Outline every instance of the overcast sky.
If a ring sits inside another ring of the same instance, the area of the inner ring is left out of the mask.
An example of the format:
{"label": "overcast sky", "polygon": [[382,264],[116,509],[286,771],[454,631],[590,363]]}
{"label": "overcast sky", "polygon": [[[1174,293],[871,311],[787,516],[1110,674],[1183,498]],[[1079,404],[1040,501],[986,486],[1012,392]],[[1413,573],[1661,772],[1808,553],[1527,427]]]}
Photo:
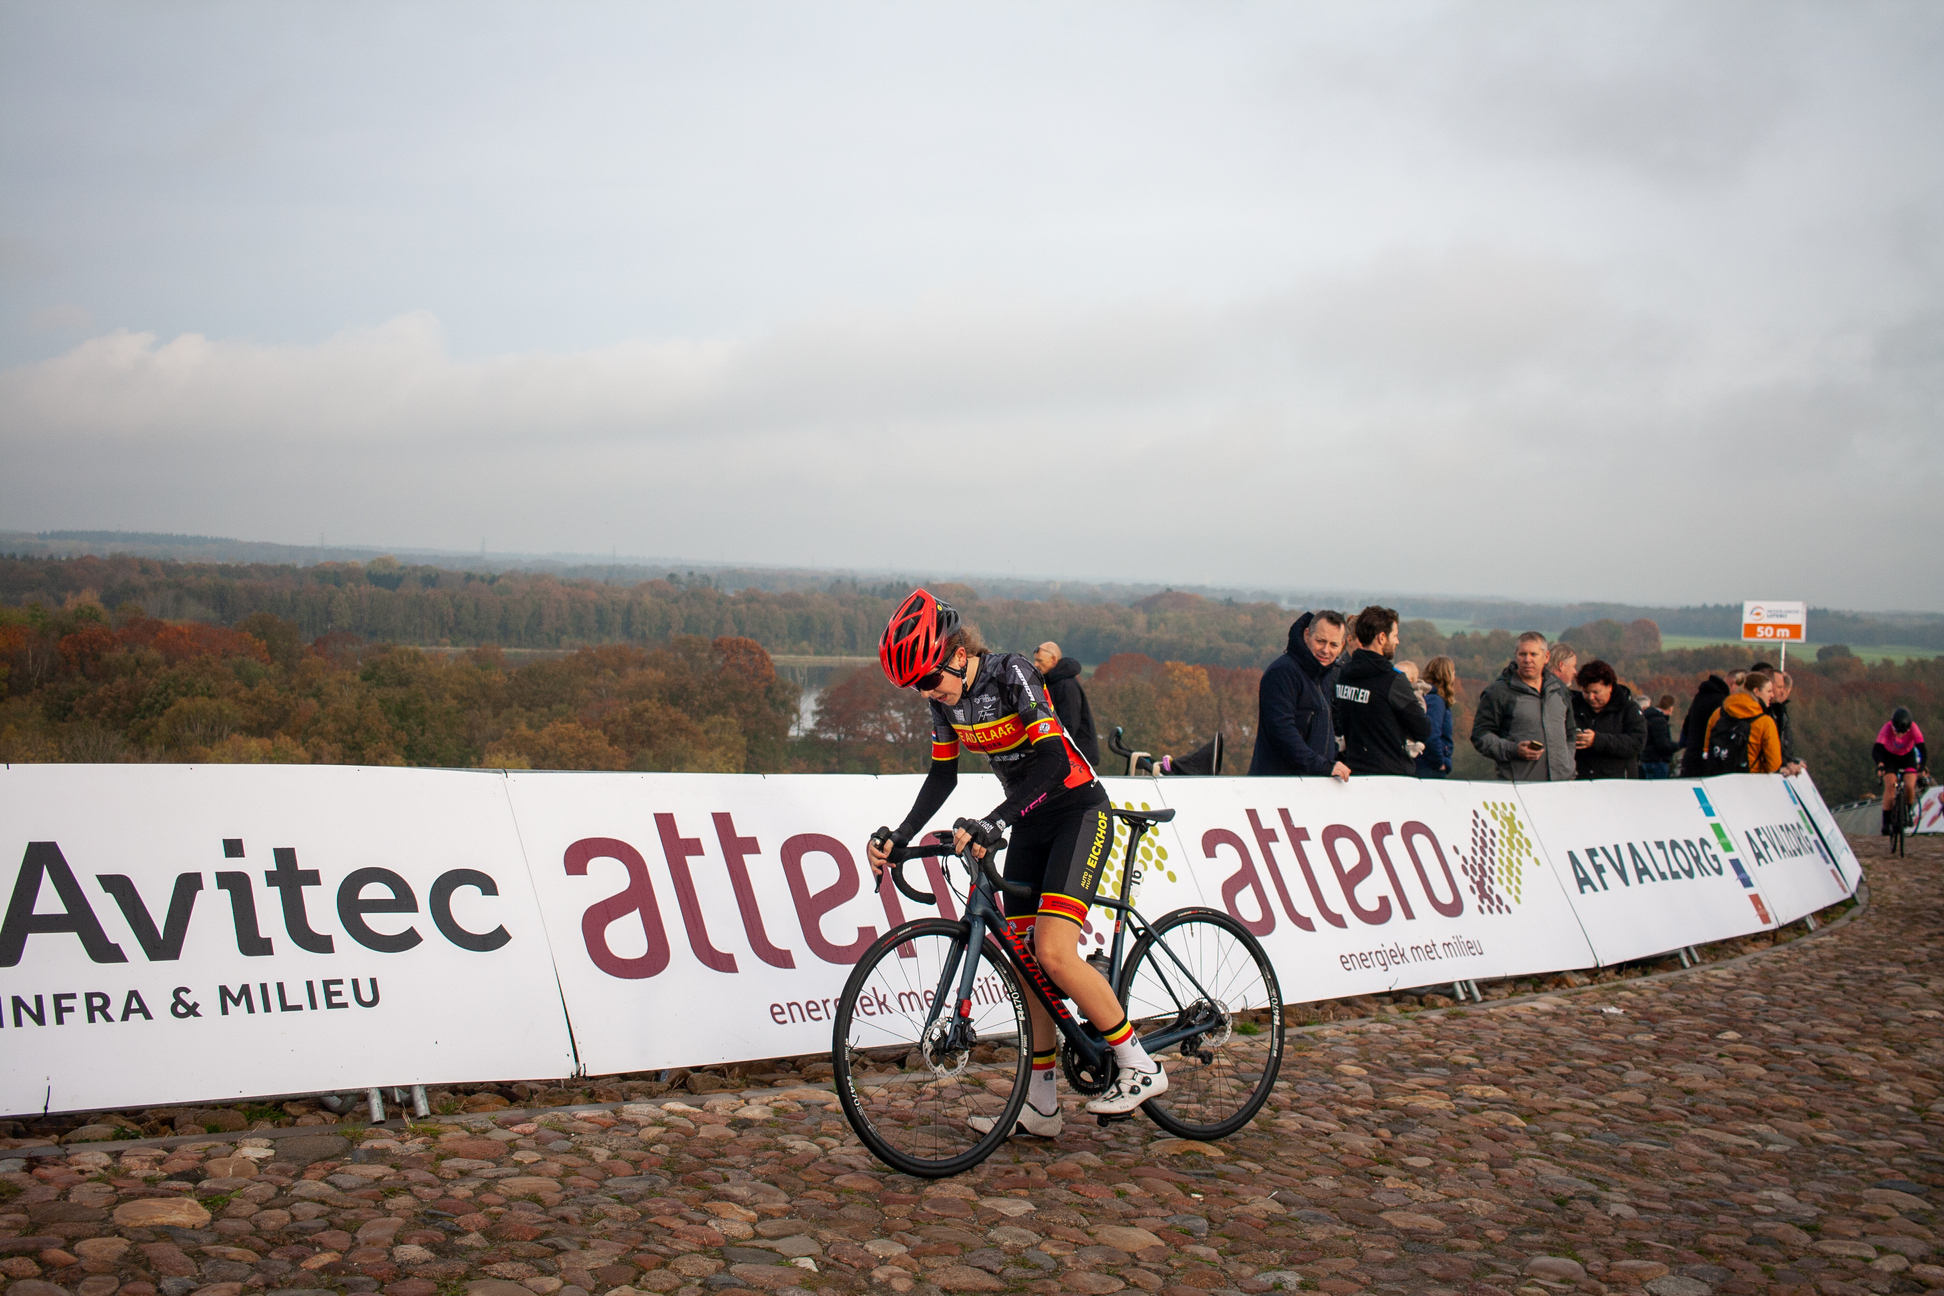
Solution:
{"label": "overcast sky", "polygon": [[1838,607],[1944,609],[1938,550],[1944,447],[1944,4],[637,4],[61,4],[0,7],[0,530],[121,527],[283,541],[664,555],[765,563],[1673,603],[1799,597]]}

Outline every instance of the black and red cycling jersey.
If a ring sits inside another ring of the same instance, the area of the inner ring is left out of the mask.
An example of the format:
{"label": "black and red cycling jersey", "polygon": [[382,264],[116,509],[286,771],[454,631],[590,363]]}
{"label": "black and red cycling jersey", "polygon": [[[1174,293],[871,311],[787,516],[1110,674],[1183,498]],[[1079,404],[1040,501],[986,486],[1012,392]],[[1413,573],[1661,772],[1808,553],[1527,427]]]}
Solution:
{"label": "black and red cycling jersey", "polygon": [[933,725],[931,769],[909,817],[897,832],[905,841],[918,832],[945,801],[956,784],[957,759],[963,750],[986,755],[1007,797],[989,818],[1015,824],[1025,815],[1062,805],[1096,783],[1093,769],[1062,728],[1032,660],[1013,653],[989,653],[980,658],[977,674],[968,680],[957,705],[948,707],[937,701],[929,703]]}

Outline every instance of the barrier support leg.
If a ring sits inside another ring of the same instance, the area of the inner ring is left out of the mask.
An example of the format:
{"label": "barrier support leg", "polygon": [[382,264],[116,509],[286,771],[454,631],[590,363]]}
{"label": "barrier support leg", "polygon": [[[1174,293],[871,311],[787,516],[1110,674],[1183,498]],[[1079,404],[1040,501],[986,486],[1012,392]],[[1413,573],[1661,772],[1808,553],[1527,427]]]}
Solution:
{"label": "barrier support leg", "polygon": [[1475,980],[1467,980],[1465,984],[1469,987],[1473,1000],[1482,1004],[1483,1000],[1482,994],[1477,987]]}
{"label": "barrier support leg", "polygon": [[1463,981],[1453,981],[1452,986],[1453,996],[1457,1001],[1461,1003],[1465,1001],[1467,997],[1465,990]]}
{"label": "barrier support leg", "polygon": [[1690,967],[1693,965],[1687,947],[1682,947],[1676,951],[1683,968]]}
{"label": "barrier support leg", "polygon": [[428,1102],[423,1084],[415,1084],[411,1090],[411,1097],[414,1115],[419,1118],[424,1118],[430,1115]]}
{"label": "barrier support leg", "polygon": [[367,1096],[371,1123],[376,1124],[382,1123],[385,1118],[385,1111],[383,1099],[380,1089],[374,1087],[368,1090]]}
{"label": "barrier support leg", "polygon": [[1813,913],[1805,915],[1803,920],[1807,931],[1813,932],[1820,927]]}

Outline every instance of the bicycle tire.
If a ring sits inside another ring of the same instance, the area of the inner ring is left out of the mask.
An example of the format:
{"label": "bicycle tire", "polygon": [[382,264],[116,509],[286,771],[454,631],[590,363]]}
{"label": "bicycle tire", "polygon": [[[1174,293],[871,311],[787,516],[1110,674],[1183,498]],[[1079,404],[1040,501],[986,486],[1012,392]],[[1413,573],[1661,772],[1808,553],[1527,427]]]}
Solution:
{"label": "bicycle tire", "polygon": [[[1258,940],[1230,915],[1203,907],[1172,912],[1154,924],[1133,948],[1117,989],[1130,1019],[1144,1039],[1196,1012],[1216,1023],[1215,1029],[1156,1055],[1170,1073],[1167,1095],[1147,1101],[1141,1108],[1156,1125],[1176,1137],[1206,1141],[1231,1135],[1251,1120],[1269,1096],[1279,1071],[1284,1041],[1281,994],[1273,966]],[[1236,1028],[1253,1025],[1253,1033]]]}
{"label": "bicycle tire", "polygon": [[[904,923],[873,943],[855,965],[833,1017],[833,1068],[837,1093],[851,1127],[869,1150],[892,1169],[923,1178],[957,1174],[982,1162],[1012,1134],[1028,1093],[1032,1049],[1018,1047],[1032,1032],[1024,997],[1011,965],[983,950],[971,1020],[980,1040],[970,1051],[941,1055],[927,1052],[926,1032],[951,1024],[950,1009],[927,1026],[931,1000],[947,967],[956,968],[967,954],[969,923],[935,918]],[[992,1119],[993,1127],[981,1134],[968,1123],[973,1116]]]}

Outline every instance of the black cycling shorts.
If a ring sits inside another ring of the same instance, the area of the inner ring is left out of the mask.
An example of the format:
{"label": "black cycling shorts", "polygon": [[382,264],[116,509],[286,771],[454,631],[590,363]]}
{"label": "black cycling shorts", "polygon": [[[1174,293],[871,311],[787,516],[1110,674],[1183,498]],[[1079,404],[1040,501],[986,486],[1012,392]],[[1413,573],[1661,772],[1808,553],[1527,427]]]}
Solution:
{"label": "black cycling shorts", "polygon": [[1097,782],[1073,796],[1074,804],[1044,809],[1024,817],[1012,830],[1002,873],[1008,881],[1028,884],[1035,890],[1029,900],[1003,897],[1009,924],[1016,928],[1029,925],[1039,916],[1056,916],[1082,927],[1111,854],[1113,833],[1109,798]]}

